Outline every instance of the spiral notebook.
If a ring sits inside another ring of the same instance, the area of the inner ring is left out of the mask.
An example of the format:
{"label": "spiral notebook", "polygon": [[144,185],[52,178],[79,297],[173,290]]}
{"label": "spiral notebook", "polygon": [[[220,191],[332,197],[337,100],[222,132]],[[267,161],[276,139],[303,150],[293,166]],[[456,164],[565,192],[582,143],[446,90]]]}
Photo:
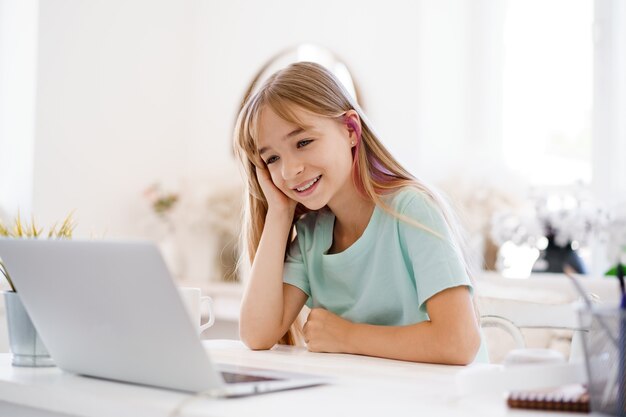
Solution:
{"label": "spiral notebook", "polygon": [[587,390],[585,386],[578,384],[574,384],[553,389],[545,390],[513,391],[508,394],[507,404],[510,408],[561,411],[590,413],[590,398]]}

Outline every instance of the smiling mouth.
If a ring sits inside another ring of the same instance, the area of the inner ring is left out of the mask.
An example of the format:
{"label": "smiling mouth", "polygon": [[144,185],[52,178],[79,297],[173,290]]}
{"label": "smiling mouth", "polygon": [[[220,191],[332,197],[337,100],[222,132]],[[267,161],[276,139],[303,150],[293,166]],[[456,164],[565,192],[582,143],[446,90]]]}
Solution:
{"label": "smiling mouth", "polygon": [[321,175],[320,175],[301,187],[295,188],[293,189],[296,190],[298,192],[303,192],[307,190],[317,183],[321,177]]}

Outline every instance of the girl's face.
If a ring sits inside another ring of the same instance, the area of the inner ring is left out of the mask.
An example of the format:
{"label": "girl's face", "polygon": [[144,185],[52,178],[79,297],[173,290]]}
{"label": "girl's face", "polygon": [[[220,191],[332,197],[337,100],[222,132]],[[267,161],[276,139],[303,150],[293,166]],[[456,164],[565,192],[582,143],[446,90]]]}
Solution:
{"label": "girl's face", "polygon": [[342,121],[318,116],[303,110],[298,109],[295,113],[298,119],[303,122],[304,128],[286,121],[278,116],[269,106],[262,110],[259,120],[259,136],[257,145],[261,157],[269,171],[273,182],[286,196],[302,204],[310,210],[318,210],[329,204],[338,196],[354,188],[351,177],[352,158],[351,147],[357,136]]}

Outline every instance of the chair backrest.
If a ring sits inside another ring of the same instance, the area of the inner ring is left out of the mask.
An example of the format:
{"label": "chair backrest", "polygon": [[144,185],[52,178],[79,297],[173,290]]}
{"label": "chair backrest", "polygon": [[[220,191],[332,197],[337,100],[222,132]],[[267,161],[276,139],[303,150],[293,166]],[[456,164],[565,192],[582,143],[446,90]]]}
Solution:
{"label": "chair backrest", "polygon": [[576,360],[582,360],[583,356],[582,345],[582,332],[587,330],[587,324],[579,324],[577,309],[578,302],[559,304],[548,304],[502,298],[478,297],[478,305],[481,316],[481,327],[486,328],[494,327],[505,331],[513,338],[516,348],[526,348],[526,342],[521,329],[525,328],[534,329],[548,329],[569,330],[573,331],[573,335],[570,353],[570,362]]}

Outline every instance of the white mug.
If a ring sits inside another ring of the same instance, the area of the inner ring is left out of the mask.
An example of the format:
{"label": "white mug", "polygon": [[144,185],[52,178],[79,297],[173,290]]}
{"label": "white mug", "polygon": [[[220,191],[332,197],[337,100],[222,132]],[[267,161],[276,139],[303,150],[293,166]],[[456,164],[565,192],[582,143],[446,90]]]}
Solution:
{"label": "white mug", "polygon": [[[215,315],[213,309],[213,303],[211,298],[207,296],[201,296],[201,292],[200,288],[188,287],[178,287],[178,290],[184,305],[192,322],[198,329],[199,334],[213,325],[215,321]],[[207,322],[203,324],[201,322],[201,305],[205,302],[208,306],[209,317]]]}

